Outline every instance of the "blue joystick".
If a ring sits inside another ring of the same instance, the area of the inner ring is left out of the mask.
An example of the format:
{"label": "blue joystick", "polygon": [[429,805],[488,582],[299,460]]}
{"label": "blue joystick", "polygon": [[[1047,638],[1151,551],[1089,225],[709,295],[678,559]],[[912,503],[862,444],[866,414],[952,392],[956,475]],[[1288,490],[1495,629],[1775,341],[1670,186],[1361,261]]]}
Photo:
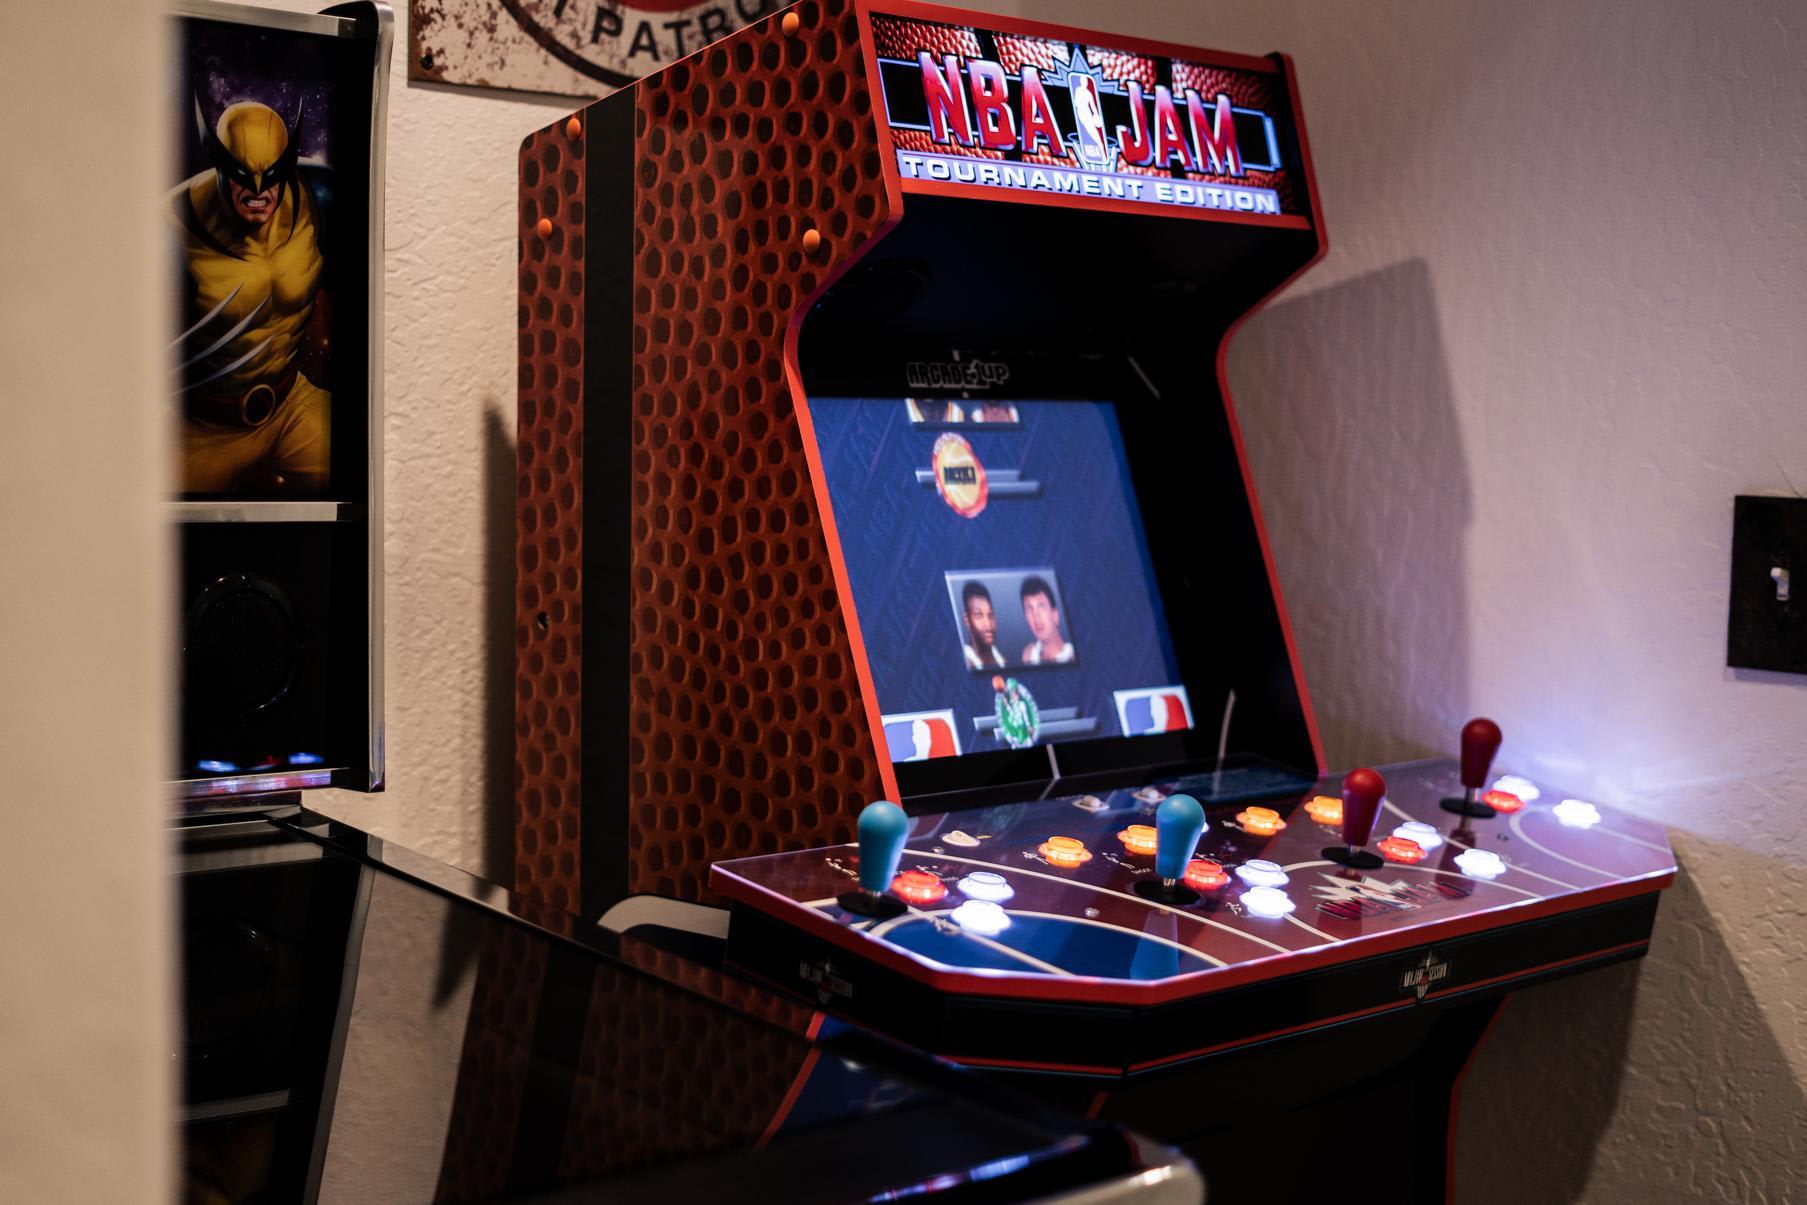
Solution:
{"label": "blue joystick", "polygon": [[867,805],[860,813],[857,824],[860,855],[860,885],[864,891],[876,895],[886,893],[895,877],[908,831],[908,820],[903,810],[896,803],[880,800]]}
{"label": "blue joystick", "polygon": [[860,813],[857,824],[859,851],[859,891],[846,893],[837,900],[842,907],[862,915],[887,916],[902,912],[905,905],[888,891],[895,877],[908,832],[908,817],[896,803],[880,800],[867,805]]}
{"label": "blue joystick", "polygon": [[1182,878],[1202,835],[1205,824],[1204,809],[1194,797],[1184,794],[1172,794],[1159,805],[1156,814],[1157,845],[1156,872],[1170,892],[1178,879]]}

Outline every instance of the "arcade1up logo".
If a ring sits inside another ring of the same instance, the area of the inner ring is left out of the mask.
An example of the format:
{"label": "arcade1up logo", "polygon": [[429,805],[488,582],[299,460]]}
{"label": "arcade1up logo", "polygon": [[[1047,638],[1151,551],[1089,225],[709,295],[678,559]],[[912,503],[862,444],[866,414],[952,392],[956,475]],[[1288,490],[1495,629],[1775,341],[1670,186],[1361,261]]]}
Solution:
{"label": "arcade1up logo", "polygon": [[1138,205],[1269,218],[1299,211],[1282,157],[1275,113],[1283,85],[1276,71],[1233,68],[1015,34],[875,14],[873,28],[887,119],[906,189],[914,183],[1049,194],[1105,204]]}

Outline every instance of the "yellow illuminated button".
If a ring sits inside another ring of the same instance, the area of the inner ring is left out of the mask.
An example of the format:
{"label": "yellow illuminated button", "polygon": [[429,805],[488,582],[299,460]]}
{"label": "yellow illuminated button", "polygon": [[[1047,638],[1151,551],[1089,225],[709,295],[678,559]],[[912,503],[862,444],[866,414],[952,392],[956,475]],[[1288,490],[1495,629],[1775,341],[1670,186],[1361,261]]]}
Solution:
{"label": "yellow illuminated button", "polygon": [[1275,810],[1263,807],[1251,807],[1239,813],[1236,819],[1246,832],[1260,836],[1272,836],[1287,826]]}
{"label": "yellow illuminated button", "polygon": [[1329,826],[1341,826],[1343,807],[1341,799],[1334,796],[1318,795],[1305,804],[1306,813],[1317,823]]}
{"label": "yellow illuminated button", "polygon": [[1118,834],[1119,839],[1130,853],[1145,855],[1154,855],[1158,849],[1156,828],[1146,825],[1131,825]]}
{"label": "yellow illuminated button", "polygon": [[1092,855],[1078,839],[1060,836],[1050,838],[1038,847],[1038,852],[1052,865],[1065,868],[1076,867],[1091,859]]}

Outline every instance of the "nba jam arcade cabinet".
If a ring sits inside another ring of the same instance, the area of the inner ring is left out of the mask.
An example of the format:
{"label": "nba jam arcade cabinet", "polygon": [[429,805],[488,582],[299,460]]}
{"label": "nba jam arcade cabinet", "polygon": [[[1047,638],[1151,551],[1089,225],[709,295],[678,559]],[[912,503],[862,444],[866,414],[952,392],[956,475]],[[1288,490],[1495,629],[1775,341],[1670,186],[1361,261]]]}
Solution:
{"label": "nba jam arcade cabinet", "polygon": [[1459,1073],[1507,989],[1641,954],[1673,862],[1660,828],[1489,768],[1502,734],[1484,719],[1462,731],[1462,758],[1329,778],[1223,376],[1224,347],[1239,323],[1324,252],[1323,224],[1290,59],[1226,54],[886,0],[808,0],[530,136],[522,150],[517,679],[517,888],[618,929],[644,922],[722,929],[694,906],[731,904],[727,962],[823,1008],[966,1063],[1032,1076],[1077,1107],[1188,1145],[1217,1192],[1298,1193],[1349,1175],[1348,1148],[1299,1140],[1300,1128],[1388,1115],[1393,1192],[1440,1200]]}

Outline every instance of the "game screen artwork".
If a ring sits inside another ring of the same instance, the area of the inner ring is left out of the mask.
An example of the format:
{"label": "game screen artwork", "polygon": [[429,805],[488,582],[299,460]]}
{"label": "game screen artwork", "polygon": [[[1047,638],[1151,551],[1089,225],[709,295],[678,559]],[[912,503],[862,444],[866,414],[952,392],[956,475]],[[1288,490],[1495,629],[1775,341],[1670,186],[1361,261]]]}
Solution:
{"label": "game screen artwork", "polygon": [[179,22],[179,176],[164,199],[177,295],[177,325],[171,333],[172,394],[181,429],[178,491],[189,496],[319,496],[331,487],[332,416],[330,326],[334,293],[334,236],[362,240],[361,225],[335,229],[335,133],[336,85],[319,38],[273,29],[195,20]]}
{"label": "game screen artwork", "polygon": [[905,762],[1077,739],[1139,735],[1192,728],[1193,716],[1172,655],[1112,403],[1088,401],[1011,401],[822,397],[809,403],[891,760]]}

